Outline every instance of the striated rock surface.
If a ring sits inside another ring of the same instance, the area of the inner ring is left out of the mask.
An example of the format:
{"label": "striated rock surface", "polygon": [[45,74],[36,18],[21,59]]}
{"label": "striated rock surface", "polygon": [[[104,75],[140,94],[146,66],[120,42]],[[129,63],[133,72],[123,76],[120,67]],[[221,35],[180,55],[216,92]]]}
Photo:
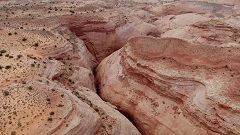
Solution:
{"label": "striated rock surface", "polygon": [[142,134],[147,135],[178,134],[182,135],[221,134],[231,135],[239,134],[239,98],[238,83],[240,30],[240,5],[239,0],[194,0],[146,0],[60,0],[56,1],[50,0],[0,0],[0,7],[0,135],[34,135],[38,134],[47,135],[138,135]]}
{"label": "striated rock surface", "polygon": [[[26,27],[17,29],[12,26],[16,26],[23,27],[18,22],[19,20],[10,19],[11,25],[6,25],[1,22],[0,37],[0,92],[0,135],[16,135],[20,134],[31,135],[122,135],[141,135],[138,130],[126,117],[116,110],[114,106],[102,100],[96,93],[95,79],[93,71],[98,63],[94,55],[90,53],[83,40],[77,37],[64,22],[58,22],[58,18],[52,18],[43,22],[39,19],[29,21]],[[56,24],[47,24],[52,21]],[[24,15],[21,20],[24,21]]]}
{"label": "striated rock surface", "polygon": [[240,41],[240,27],[234,25],[228,24],[228,21],[221,20],[217,19],[213,19],[205,21],[200,21],[187,26],[181,27],[174,29],[168,31],[163,34],[162,37],[172,37],[187,40],[190,42],[197,44],[204,45],[204,44],[209,45],[215,45],[230,46],[228,45],[234,46],[238,45]]}
{"label": "striated rock surface", "polygon": [[236,135],[240,133],[239,126],[240,113],[239,90],[239,69],[240,63],[237,58],[240,56],[239,47],[221,47],[206,45],[195,45],[179,39],[173,38],[164,38],[160,39],[147,37],[137,37],[131,39],[125,47],[109,56],[101,62],[97,69],[97,77],[99,82],[100,92],[100,96],[105,100],[113,104],[124,114],[129,117],[142,133],[146,135],[169,134],[180,134],[184,135],[201,134],[215,134]]}
{"label": "striated rock surface", "polygon": [[125,117],[105,103],[93,92],[84,92],[89,94],[87,98],[80,95],[82,92],[78,92],[78,98],[73,94],[71,90],[56,82],[42,78],[41,79],[19,84],[14,84],[1,88],[2,93],[0,97],[1,99],[1,124],[0,128],[2,134],[20,134],[22,133],[31,135],[34,134],[44,135],[49,134],[57,135],[62,134],[76,135],[107,134],[123,134],[121,135],[130,134],[137,135],[141,134],[137,130]]}

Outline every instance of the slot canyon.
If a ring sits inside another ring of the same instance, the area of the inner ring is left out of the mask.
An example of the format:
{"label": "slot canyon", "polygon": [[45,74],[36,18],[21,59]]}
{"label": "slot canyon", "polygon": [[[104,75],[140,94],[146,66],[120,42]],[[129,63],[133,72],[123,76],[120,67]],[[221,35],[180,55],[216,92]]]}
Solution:
{"label": "slot canyon", "polygon": [[240,0],[234,0],[103,0],[0,0],[0,7],[0,124],[0,135],[240,135],[240,129]]}

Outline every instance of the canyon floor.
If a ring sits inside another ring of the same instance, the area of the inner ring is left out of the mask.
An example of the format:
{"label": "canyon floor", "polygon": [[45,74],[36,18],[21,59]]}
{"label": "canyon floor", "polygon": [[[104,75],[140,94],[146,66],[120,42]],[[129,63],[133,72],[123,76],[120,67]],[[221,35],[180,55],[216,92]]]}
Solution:
{"label": "canyon floor", "polygon": [[240,129],[240,0],[123,0],[77,0],[73,1],[63,0],[55,1],[43,0],[0,0],[0,125],[0,135],[7,135],[240,135]]}

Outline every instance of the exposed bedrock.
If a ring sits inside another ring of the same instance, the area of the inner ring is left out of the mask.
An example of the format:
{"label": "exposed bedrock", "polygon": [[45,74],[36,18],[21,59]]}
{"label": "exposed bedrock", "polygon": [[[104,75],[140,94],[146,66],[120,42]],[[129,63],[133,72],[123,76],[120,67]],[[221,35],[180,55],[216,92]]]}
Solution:
{"label": "exposed bedrock", "polygon": [[[104,101],[96,94],[95,81],[93,73],[93,70],[97,64],[95,57],[88,51],[83,41],[65,27],[58,27],[47,33],[49,37],[48,44],[42,44],[35,47],[30,47],[26,49],[22,55],[11,60],[6,60],[7,57],[0,59],[0,62],[6,65],[11,65],[9,69],[1,69],[1,74],[5,76],[0,79],[1,82],[0,87],[0,101],[0,132],[4,135],[14,134],[39,135],[141,135],[137,128],[123,115],[115,109],[116,107]],[[16,48],[15,55],[19,54],[19,52]],[[33,32],[30,36],[36,36]],[[54,43],[50,41],[54,39]]]}
{"label": "exposed bedrock", "polygon": [[[142,12],[139,11],[133,14],[134,11],[129,9],[131,11],[127,16],[120,12],[121,9],[117,9],[113,13],[107,12],[100,14],[94,14],[86,16],[80,15],[76,17],[66,16],[61,18],[68,21],[64,21],[65,25],[69,28],[69,30],[76,34],[79,38],[83,40],[87,47],[90,52],[96,57],[97,61],[101,61],[107,56],[124,46],[129,38],[135,36],[144,36],[149,35],[157,37],[161,36],[160,35],[160,30],[156,26],[146,21],[149,20],[153,17],[150,13],[142,11]],[[141,17],[142,14],[144,14],[144,18]]]}
{"label": "exposed bedrock", "polygon": [[240,6],[238,0],[166,0],[162,1],[158,0],[62,0],[55,1],[48,0],[5,0],[0,2],[0,122],[0,135],[7,135],[112,135],[196,135],[233,135],[240,134],[239,72],[240,68],[239,60],[240,26]]}
{"label": "exposed bedrock", "polygon": [[10,91],[7,97],[2,94],[0,95],[0,99],[5,99],[1,103],[5,109],[1,115],[2,120],[0,122],[4,127],[0,126],[1,131],[3,134],[18,133],[45,135],[51,134],[52,135],[100,135],[104,134],[105,135],[140,135],[139,131],[121,114],[99,98],[97,94],[88,89],[84,88],[73,91],[67,88],[61,84],[44,78],[39,78],[38,80],[28,81],[27,85],[23,84],[13,84],[0,89],[2,91]]}
{"label": "exposed bedrock", "polygon": [[129,117],[142,134],[147,135],[171,134],[186,135],[198,134],[199,135],[213,134],[236,135],[240,133],[240,123],[239,81],[240,55],[238,46],[233,48],[204,45],[195,45],[180,39],[170,38],[164,38],[160,39],[147,37],[137,37],[132,39],[122,49],[112,54],[101,62],[97,69],[97,76],[100,92],[100,96],[105,100],[113,104],[124,114]]}

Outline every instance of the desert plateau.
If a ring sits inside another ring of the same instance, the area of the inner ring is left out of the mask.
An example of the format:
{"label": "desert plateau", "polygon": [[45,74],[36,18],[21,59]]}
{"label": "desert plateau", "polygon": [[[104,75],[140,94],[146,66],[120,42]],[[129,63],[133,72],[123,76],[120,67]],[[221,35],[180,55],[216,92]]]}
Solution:
{"label": "desert plateau", "polygon": [[240,135],[240,0],[0,0],[0,135]]}

